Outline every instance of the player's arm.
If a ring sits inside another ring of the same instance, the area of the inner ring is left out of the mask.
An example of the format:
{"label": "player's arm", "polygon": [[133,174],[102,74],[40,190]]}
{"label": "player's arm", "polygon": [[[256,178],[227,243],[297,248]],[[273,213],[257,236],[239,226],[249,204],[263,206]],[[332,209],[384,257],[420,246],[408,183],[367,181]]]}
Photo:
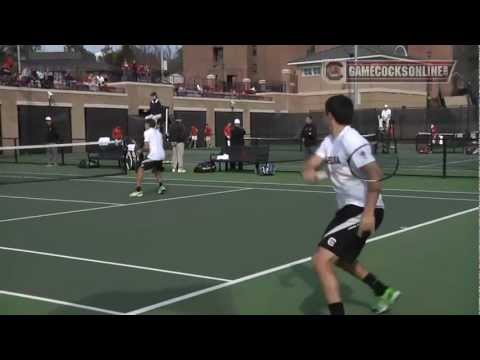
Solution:
{"label": "player's arm", "polygon": [[[366,202],[359,228],[358,233],[359,236],[367,232],[373,234],[375,230],[375,210],[378,199],[380,194],[382,190],[382,186],[380,181],[369,181],[367,187],[367,191]],[[360,169],[366,173],[368,180],[379,180],[383,177],[383,173],[381,169],[378,165],[376,161],[374,161],[367,164]]]}
{"label": "player's arm", "polygon": [[306,182],[310,183],[314,183],[318,180],[317,176],[317,172],[324,163],[324,158],[320,157],[320,156],[316,154],[312,156],[305,162],[303,173],[303,177]]}
{"label": "player's arm", "polygon": [[149,132],[145,132],[144,137],[144,141],[143,146],[141,150],[141,152],[146,153],[150,152],[149,151],[149,147],[150,137],[148,133]]}

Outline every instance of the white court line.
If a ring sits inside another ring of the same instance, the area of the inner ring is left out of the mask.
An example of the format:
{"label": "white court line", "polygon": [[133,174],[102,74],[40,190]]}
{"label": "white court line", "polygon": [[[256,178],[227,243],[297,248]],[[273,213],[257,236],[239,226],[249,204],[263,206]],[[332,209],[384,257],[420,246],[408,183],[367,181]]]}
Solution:
{"label": "white court line", "polygon": [[2,290],[0,290],[0,294],[17,297],[34,300],[50,303],[66,306],[83,309],[98,312],[114,315],[126,315],[123,313],[119,312],[105,309],[96,307],[88,306],[70,302],[62,301],[54,299],[44,297],[36,296],[20,293]]}
{"label": "white court line", "polygon": [[[451,164],[462,163],[467,162],[478,161],[478,157],[477,159],[473,159],[463,160],[456,161],[446,162],[446,164]],[[417,168],[421,168],[435,166],[441,166],[444,164],[442,163],[430,163],[432,164],[422,165],[417,166]]]}
{"label": "white court line", "polygon": [[15,252],[47,256],[79,261],[101,264],[134,269],[143,270],[176,275],[184,276],[188,277],[199,278],[218,281],[225,282],[231,281],[230,279],[226,279],[217,277],[203,275],[169,270],[150,267],[134,265],[128,264],[95,259],[72,256],[65,255],[54,253],[45,252],[23,249],[7,247],[0,246],[0,250]]}
{"label": "white court line", "polygon": [[[288,183],[264,182],[244,181],[222,180],[203,180],[190,179],[184,178],[184,179],[168,177],[164,177],[164,180],[169,181],[201,182],[206,183],[223,183],[246,184],[266,185],[289,186],[312,187],[319,187],[334,188],[330,185],[314,184]],[[439,190],[407,189],[387,188],[383,188],[384,191],[415,192],[436,193],[467,194],[471,194],[478,195],[478,192],[449,191]],[[28,173],[22,173],[25,174],[34,174],[55,175],[74,176],[78,176],[78,174],[71,174],[65,173],[61,174],[57,173],[40,173],[30,172]],[[134,178],[127,175],[117,176],[114,175],[110,176],[106,175],[105,178],[111,178],[130,179],[134,180]],[[75,181],[80,180],[85,180],[83,179],[70,179]],[[148,176],[144,179],[153,179],[153,177],[148,177]],[[20,172],[17,174],[22,174]]]}
{"label": "white court line", "polygon": [[89,204],[89,203],[93,204],[110,205],[120,205],[119,203],[99,202],[95,201],[79,200],[61,199],[55,198],[42,198],[36,197],[16,196],[4,195],[0,195],[0,198],[18,199],[35,200],[44,201],[61,202],[82,203]]}
{"label": "white court line", "polygon": [[[241,181],[225,180],[207,180],[185,179],[180,179],[165,177],[164,180],[169,181],[201,182],[210,183],[230,183],[243,184],[266,185],[289,186],[312,187],[319,187],[334,188],[331,185],[313,184],[283,183],[267,182]],[[413,192],[443,193],[462,194],[471,194],[478,195],[478,192],[449,191],[445,191],[439,190],[437,191],[433,190],[411,189],[383,188],[384,191]],[[129,177],[127,176],[112,176],[108,178],[120,178],[124,179]],[[146,179],[154,179],[150,177],[146,177]]]}
{"label": "white court line", "polygon": [[[194,184],[169,184],[169,186],[177,186],[196,187],[219,188],[239,189],[243,189],[246,187],[219,185],[214,185]],[[110,183],[114,183],[127,184],[131,185],[135,183],[135,178],[130,181],[118,181],[108,180],[86,179],[72,179],[69,181],[85,182],[89,182]],[[152,185],[157,185],[157,183],[155,182],[144,182],[141,184]]]}
{"label": "white court line", "polygon": [[[467,201],[478,202],[478,199],[456,198],[432,197],[418,196],[400,195],[396,195],[382,194],[383,197],[402,198],[417,199],[438,200]],[[311,193],[334,194],[336,193],[333,191],[308,190],[298,189],[267,188],[267,187],[251,187],[248,189],[255,190],[271,191],[288,192]],[[131,181],[101,180],[71,180],[74,181],[82,181],[97,182],[112,183],[127,184],[131,185],[133,183]],[[220,187],[216,185],[208,185],[186,184],[169,184],[169,186],[186,186],[195,187],[199,186],[212,187]],[[157,185],[153,182],[144,182],[144,184],[149,185]],[[243,189],[239,187],[228,186],[228,188],[232,188]]]}
{"label": "white court line", "polygon": [[[269,274],[300,264],[310,261],[312,257],[307,257],[289,263],[239,278],[235,280],[217,285],[193,292],[148,306],[128,312],[127,315],[137,315],[189,299],[227,287]],[[405,232],[413,230],[439,222],[455,217],[463,215],[474,211],[478,211],[478,207],[469,209],[419,224],[396,231],[375,237],[367,241],[367,243],[373,242]]]}
{"label": "white court line", "polygon": [[54,178],[42,177],[37,176],[19,175],[10,175],[0,174],[0,177],[3,178],[20,178],[25,179],[23,178],[32,179],[52,179]]}
{"label": "white court line", "polygon": [[200,194],[159,199],[155,200],[146,201],[129,203],[125,204],[113,205],[98,207],[67,211],[62,212],[50,213],[22,217],[3,219],[0,220],[0,223],[10,222],[17,221],[40,218],[63,215],[80,213],[100,210],[114,208],[118,208],[123,207],[140,205],[161,202],[192,198],[202,197],[223,194],[248,190],[251,188],[241,188],[237,189],[223,191]]}
{"label": "white court line", "polygon": [[[477,202],[480,200],[476,199],[465,199],[453,198],[431,197],[416,196],[400,195],[392,195],[382,194],[382,197],[403,198],[414,199],[441,200],[464,201],[470,201]],[[318,193],[330,193],[334,194],[336,192],[329,192],[313,190],[307,190],[289,189],[285,189],[263,188],[252,188],[250,189],[257,190],[271,191],[290,192],[295,192]]]}

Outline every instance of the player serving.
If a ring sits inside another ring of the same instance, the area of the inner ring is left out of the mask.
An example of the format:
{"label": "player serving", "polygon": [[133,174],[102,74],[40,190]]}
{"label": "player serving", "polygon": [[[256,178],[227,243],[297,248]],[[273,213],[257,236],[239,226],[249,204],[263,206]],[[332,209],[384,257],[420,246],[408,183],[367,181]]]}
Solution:
{"label": "player serving", "polygon": [[162,184],[161,173],[163,170],[163,161],[165,158],[165,152],[163,146],[163,139],[160,130],[156,128],[156,122],[152,119],[147,119],[145,123],[144,140],[143,148],[138,150],[140,159],[136,171],[136,188],[134,192],[130,193],[130,197],[143,197],[143,192],[141,187],[144,176],[144,172],[151,169],[158,183],[158,194],[162,194],[166,192],[166,187]]}
{"label": "player serving", "polygon": [[[378,313],[386,312],[400,295],[399,291],[385,285],[356,260],[366,243],[367,238],[380,226],[384,213],[384,205],[381,194],[381,182],[383,173],[372,154],[370,145],[367,140],[351,127],[354,110],[352,101],[347,96],[339,95],[328,99],[325,106],[325,121],[330,133],[324,140],[313,156],[305,164],[303,176],[306,181],[312,183],[318,181],[317,172],[323,164],[327,164],[327,173],[335,189],[338,210],[334,218],[326,228],[313,259],[315,269],[322,285],[331,315],[345,315],[338,282],[332,265],[336,265],[368,285],[379,299],[371,311]],[[365,181],[354,175],[354,173],[365,174]]]}

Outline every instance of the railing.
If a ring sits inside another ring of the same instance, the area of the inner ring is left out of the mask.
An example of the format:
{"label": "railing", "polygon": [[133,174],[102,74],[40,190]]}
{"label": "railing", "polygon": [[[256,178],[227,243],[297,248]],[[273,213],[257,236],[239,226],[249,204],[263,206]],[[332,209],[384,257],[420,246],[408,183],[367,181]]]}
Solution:
{"label": "railing", "polygon": [[121,93],[125,93],[125,89],[113,87],[106,85],[98,85],[94,83],[85,83],[75,80],[54,81],[31,79],[17,79],[12,76],[2,76],[0,79],[0,86],[15,87],[23,87],[32,88],[49,89],[64,90],[83,91],[100,92]]}

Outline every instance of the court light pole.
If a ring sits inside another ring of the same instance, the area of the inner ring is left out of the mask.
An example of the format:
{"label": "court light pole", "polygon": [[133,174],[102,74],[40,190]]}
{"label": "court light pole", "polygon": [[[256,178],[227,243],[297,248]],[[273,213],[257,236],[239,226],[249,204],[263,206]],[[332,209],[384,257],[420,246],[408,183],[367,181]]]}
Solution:
{"label": "court light pole", "polygon": [[[356,79],[354,82],[354,104],[355,108],[357,108],[359,104],[358,91],[358,85]],[[354,59],[355,65],[357,64],[358,56],[358,45],[354,45]]]}

